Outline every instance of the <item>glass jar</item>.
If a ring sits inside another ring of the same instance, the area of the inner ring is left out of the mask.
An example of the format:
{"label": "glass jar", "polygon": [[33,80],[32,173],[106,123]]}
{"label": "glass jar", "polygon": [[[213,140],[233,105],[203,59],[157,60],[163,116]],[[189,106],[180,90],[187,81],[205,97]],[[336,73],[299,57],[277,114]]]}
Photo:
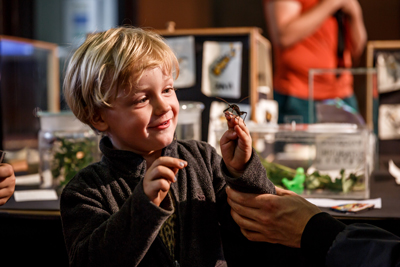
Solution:
{"label": "glass jar", "polygon": [[177,139],[183,140],[188,139],[201,140],[202,138],[201,134],[202,126],[202,119],[201,121],[202,112],[204,108],[204,104],[200,102],[184,101],[180,101],[180,110],[178,118],[178,122],[176,131]]}
{"label": "glass jar", "polygon": [[72,112],[66,111],[57,113],[45,112],[37,112],[40,119],[39,144],[39,152],[40,158],[39,171],[42,181],[42,188],[54,188],[60,194],[65,185],[73,178],[78,171],[91,163],[98,161],[100,157],[100,153],[98,147],[99,137],[89,126],[82,123],[74,116]]}

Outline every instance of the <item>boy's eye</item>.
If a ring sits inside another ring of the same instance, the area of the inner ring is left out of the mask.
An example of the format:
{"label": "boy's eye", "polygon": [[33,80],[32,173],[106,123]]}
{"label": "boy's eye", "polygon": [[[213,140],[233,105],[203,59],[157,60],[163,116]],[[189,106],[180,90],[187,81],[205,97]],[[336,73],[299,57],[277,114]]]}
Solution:
{"label": "boy's eye", "polygon": [[148,100],[148,98],[147,97],[143,97],[139,99],[133,102],[135,103],[133,104],[138,105],[145,104]]}
{"label": "boy's eye", "polygon": [[164,91],[164,93],[168,93],[166,94],[171,93],[176,90],[174,89],[176,88],[171,87],[172,88],[166,88]]}

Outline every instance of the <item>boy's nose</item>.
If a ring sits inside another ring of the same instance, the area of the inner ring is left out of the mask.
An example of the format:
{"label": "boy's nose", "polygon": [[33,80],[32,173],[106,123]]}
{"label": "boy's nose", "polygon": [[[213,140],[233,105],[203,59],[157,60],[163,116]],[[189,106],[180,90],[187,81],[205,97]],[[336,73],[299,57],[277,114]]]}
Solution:
{"label": "boy's nose", "polygon": [[156,102],[154,106],[154,113],[157,115],[161,115],[169,111],[171,108],[169,104],[166,100],[161,97],[160,97],[154,102]]}

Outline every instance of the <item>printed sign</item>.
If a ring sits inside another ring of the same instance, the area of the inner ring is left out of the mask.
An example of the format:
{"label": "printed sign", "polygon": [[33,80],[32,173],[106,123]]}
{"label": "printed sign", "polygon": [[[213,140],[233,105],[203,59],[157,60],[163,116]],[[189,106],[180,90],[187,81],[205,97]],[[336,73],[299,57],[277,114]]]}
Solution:
{"label": "printed sign", "polygon": [[213,97],[219,97],[240,98],[241,94],[240,86],[241,82],[242,54],[242,42],[225,42],[205,41],[203,49],[202,84],[202,91],[206,96]]}
{"label": "printed sign", "polygon": [[318,170],[351,169],[359,169],[363,167],[365,163],[366,136],[361,135],[345,135],[341,134],[337,135],[328,134],[326,135],[322,134],[316,136],[316,154],[315,165]]}

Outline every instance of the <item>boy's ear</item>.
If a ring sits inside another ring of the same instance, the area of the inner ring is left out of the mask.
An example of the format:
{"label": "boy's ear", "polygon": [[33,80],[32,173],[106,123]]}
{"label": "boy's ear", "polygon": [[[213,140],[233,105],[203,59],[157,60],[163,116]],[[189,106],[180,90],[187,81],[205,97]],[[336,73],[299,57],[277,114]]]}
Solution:
{"label": "boy's ear", "polygon": [[100,111],[98,111],[93,115],[91,125],[95,128],[100,132],[104,132],[108,129],[108,125],[106,121],[105,122]]}

